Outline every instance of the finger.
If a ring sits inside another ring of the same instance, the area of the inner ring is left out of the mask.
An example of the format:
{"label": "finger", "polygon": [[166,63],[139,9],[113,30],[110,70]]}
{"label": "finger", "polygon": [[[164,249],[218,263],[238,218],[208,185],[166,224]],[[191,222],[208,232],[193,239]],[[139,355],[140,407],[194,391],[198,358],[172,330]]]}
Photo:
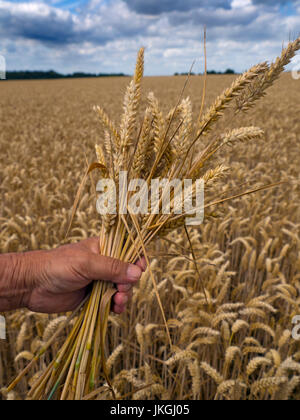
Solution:
{"label": "finger", "polygon": [[83,275],[87,278],[91,280],[98,280],[109,281],[113,283],[133,284],[137,282],[140,278],[142,274],[141,268],[136,265],[132,264],[125,263],[117,259],[112,258],[104,256],[94,254],[90,254],[88,258],[84,258],[80,263],[78,260],[78,264],[80,264],[80,269]]}
{"label": "finger", "polygon": [[131,290],[132,290],[133,285],[131,284],[118,284],[117,287],[118,292],[122,292],[125,293],[130,291]]}
{"label": "finger", "polygon": [[113,301],[114,299],[114,304],[118,306],[125,306],[131,298],[132,297],[132,293],[130,292],[126,293],[116,293],[114,296]]}
{"label": "finger", "polygon": [[123,314],[121,313],[125,312],[125,307],[123,306],[114,305],[113,308],[113,312],[115,312],[117,314]]}
{"label": "finger", "polygon": [[147,268],[147,264],[146,259],[147,258],[143,257],[141,259],[137,261],[136,265],[141,268],[142,271],[145,272]]}

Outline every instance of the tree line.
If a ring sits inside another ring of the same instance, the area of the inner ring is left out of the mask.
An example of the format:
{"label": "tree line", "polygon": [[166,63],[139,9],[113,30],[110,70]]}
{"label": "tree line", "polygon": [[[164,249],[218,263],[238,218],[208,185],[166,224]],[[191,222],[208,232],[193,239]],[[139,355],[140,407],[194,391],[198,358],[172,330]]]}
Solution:
{"label": "tree line", "polygon": [[117,73],[119,74],[111,73],[100,73],[96,74],[92,73],[77,72],[70,74],[62,74],[52,70],[48,71],[6,71],[6,79],[11,80],[37,79],[50,79],[73,78],[78,78],[101,77],[122,77],[127,76],[123,73]]}
{"label": "tree line", "polygon": [[[207,71],[207,74],[212,75],[217,75],[232,74],[236,74],[235,70],[229,68],[223,72],[212,70]],[[185,73],[180,73],[176,72],[175,74],[174,72],[174,76],[185,76],[189,75],[189,74],[193,76],[198,74],[191,72],[193,73],[183,72]],[[203,75],[203,73],[199,73],[198,75]]]}

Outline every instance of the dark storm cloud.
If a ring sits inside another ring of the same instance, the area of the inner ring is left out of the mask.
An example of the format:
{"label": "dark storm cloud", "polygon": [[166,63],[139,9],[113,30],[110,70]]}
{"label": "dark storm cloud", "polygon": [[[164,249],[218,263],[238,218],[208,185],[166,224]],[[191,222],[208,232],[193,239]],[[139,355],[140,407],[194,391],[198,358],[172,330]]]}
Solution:
{"label": "dark storm cloud", "polygon": [[205,8],[212,9],[219,8],[230,9],[231,0],[124,0],[130,8],[138,13],[145,14],[154,15],[158,15],[165,12],[169,12],[176,11],[183,12],[199,8]]}

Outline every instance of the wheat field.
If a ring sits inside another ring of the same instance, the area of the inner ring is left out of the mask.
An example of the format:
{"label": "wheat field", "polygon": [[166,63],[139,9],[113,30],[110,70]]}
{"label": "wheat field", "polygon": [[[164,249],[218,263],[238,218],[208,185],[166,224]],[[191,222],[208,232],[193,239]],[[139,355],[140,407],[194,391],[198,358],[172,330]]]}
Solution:
{"label": "wheat field", "polygon": [[[229,174],[216,185],[216,195],[285,180],[290,181],[278,187],[239,198],[214,208],[200,227],[191,231],[191,239],[198,269],[196,270],[190,245],[183,231],[173,232],[166,239],[157,241],[150,247],[151,266],[155,275],[175,350],[170,353],[166,331],[149,274],[145,272],[125,315],[110,315],[107,343],[108,371],[117,398],[134,399],[259,400],[300,399],[300,342],[292,338],[292,318],[300,313],[300,186],[299,179],[300,157],[299,149],[300,135],[300,82],[285,73],[262,101],[246,115],[239,114],[239,126],[259,126],[265,130],[264,139],[219,152],[219,160],[230,168]],[[88,162],[95,161],[94,145],[103,140],[103,131],[93,110],[94,105],[101,104],[107,113],[118,120],[128,77],[70,80],[1,82],[0,179],[1,196],[0,207],[0,253],[52,248],[66,242],[76,242],[99,233],[100,227],[92,184],[86,187],[68,239],[64,240],[74,199]],[[8,341],[0,341],[0,388],[4,388],[23,369],[42,343],[46,341],[66,318],[64,313],[52,316],[22,310],[7,314]],[[165,111],[176,104],[185,81],[185,77],[146,77],[143,82],[144,104],[148,93],[153,90]],[[34,381],[58,350],[64,339],[62,335],[21,382],[16,389],[0,399],[23,399]],[[236,76],[208,76],[206,101],[208,106]],[[195,115],[199,112],[204,77],[192,76],[189,80],[184,95],[191,98]],[[112,399],[108,385],[103,382],[97,391],[89,395],[88,399]],[[221,133],[233,127],[229,119],[218,122],[214,134]],[[208,300],[203,297],[203,284]]]}

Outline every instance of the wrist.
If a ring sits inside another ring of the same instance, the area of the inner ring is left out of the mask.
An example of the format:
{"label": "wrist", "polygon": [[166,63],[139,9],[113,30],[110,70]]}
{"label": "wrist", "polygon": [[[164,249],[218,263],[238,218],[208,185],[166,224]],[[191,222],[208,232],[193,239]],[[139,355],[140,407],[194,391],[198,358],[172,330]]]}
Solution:
{"label": "wrist", "polygon": [[0,255],[0,310],[5,311],[27,307],[32,292],[38,285],[38,280],[40,279],[42,271],[42,262],[44,259],[44,253],[47,251],[33,251],[35,252],[15,253]]}

